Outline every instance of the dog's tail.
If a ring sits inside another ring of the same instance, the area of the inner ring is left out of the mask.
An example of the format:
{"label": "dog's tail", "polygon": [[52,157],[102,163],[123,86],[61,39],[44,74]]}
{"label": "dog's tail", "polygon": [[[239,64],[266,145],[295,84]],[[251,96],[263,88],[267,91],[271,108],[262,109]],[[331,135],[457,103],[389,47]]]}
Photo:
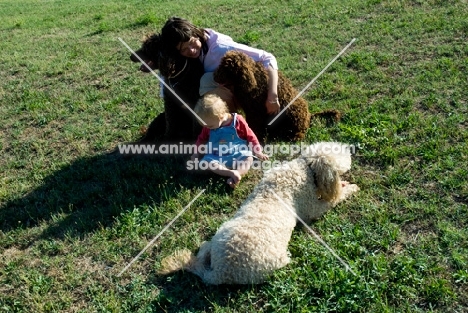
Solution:
{"label": "dog's tail", "polygon": [[162,275],[166,275],[180,270],[188,270],[192,267],[196,260],[196,256],[192,254],[192,252],[186,249],[182,249],[175,252],[171,255],[165,258],[161,262],[161,266],[158,273]]}
{"label": "dog's tail", "polygon": [[205,242],[201,246],[197,255],[195,255],[190,251],[186,249],[179,250],[175,252],[171,255],[165,258],[161,262],[161,266],[157,274],[163,275],[167,275],[175,272],[181,270],[185,270],[193,273],[199,276],[203,279],[207,271],[210,267],[211,263],[211,258],[210,254],[211,248],[211,242]]}
{"label": "dog's tail", "polygon": [[311,124],[313,120],[317,118],[321,118],[325,120],[327,124],[327,125],[331,125],[337,123],[341,120],[342,114],[339,110],[333,109],[328,109],[320,112],[312,113],[310,118],[310,122]]}

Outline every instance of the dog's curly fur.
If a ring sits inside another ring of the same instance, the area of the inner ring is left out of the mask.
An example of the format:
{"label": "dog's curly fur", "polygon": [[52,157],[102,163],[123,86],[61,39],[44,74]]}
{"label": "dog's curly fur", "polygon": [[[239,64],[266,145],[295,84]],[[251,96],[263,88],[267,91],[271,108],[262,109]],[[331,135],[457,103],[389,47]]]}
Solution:
{"label": "dog's curly fur", "polygon": [[[204,72],[202,64],[196,59],[178,58],[169,58],[163,51],[160,34],[155,33],[145,38],[140,49],[134,52],[154,70],[158,69],[165,81],[192,110],[199,98],[199,81]],[[179,99],[168,89],[164,87],[164,112],[162,113],[153,120],[140,141],[143,142],[150,142],[159,141],[174,142],[185,141],[192,142],[200,132],[201,128],[193,115]],[[151,71],[143,63],[140,68],[143,72],[147,72]],[[130,58],[134,62],[141,62],[133,53]]]}
{"label": "dog's curly fur", "polygon": [[[297,141],[303,139],[310,124],[310,120],[311,116],[309,112],[307,102],[301,97],[297,98],[288,108],[271,126],[266,127],[273,117],[268,115],[266,110],[265,103],[267,99],[268,87],[268,75],[264,65],[260,62],[256,62],[244,53],[239,51],[228,51],[223,58],[219,66],[214,73],[214,80],[231,90],[235,98],[237,106],[241,108],[245,114],[247,122],[259,139],[265,142],[268,134],[268,139],[276,140]],[[281,110],[289,104],[298,94],[297,90],[293,87],[288,79],[278,70],[278,94]]]}
{"label": "dog's curly fur", "polygon": [[[348,197],[359,189],[357,185],[342,182],[339,176],[351,168],[350,148],[340,143],[327,143],[323,142],[311,146],[298,158],[265,172],[262,179],[245,201],[232,219],[222,224],[210,242],[203,243],[196,256],[186,249],[178,251],[162,260],[160,274],[168,274],[181,269],[185,269],[201,277],[206,284],[251,284],[262,283],[275,270],[287,265],[290,261],[287,248],[293,230],[296,224],[296,217],[286,208],[285,204],[294,211],[302,220],[309,222],[318,218],[331,208]],[[274,196],[273,192],[281,198],[284,202],[280,201]]]}

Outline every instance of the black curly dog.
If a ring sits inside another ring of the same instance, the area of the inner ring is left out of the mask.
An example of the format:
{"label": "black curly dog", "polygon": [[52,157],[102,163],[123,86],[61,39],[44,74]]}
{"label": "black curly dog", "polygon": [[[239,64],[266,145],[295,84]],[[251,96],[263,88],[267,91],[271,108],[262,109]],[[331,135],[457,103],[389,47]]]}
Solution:
{"label": "black curly dog", "polygon": [[[164,112],[158,115],[151,123],[143,136],[139,141],[142,142],[163,142],[167,143],[190,142],[194,142],[201,129],[201,127],[192,113],[186,108],[186,103],[192,110],[199,98],[199,85],[200,79],[204,72],[202,64],[196,59],[192,59],[181,57],[176,59],[170,58],[163,53],[160,34],[151,34],[142,44],[141,48],[134,52],[153,70],[158,70],[165,81],[185,103],[184,105],[168,88],[164,88],[163,92],[164,100]],[[144,72],[151,72],[143,63],[139,69]],[[130,58],[134,62],[141,62],[133,53]]]}

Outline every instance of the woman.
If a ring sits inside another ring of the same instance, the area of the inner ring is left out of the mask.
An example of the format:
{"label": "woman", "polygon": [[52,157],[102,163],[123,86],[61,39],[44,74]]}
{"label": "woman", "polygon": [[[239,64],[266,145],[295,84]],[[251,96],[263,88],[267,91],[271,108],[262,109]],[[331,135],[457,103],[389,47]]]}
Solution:
{"label": "woman", "polygon": [[250,56],[253,60],[262,62],[267,70],[269,78],[268,96],[265,104],[268,114],[275,114],[279,112],[280,107],[277,92],[278,76],[277,72],[278,68],[276,59],[272,54],[265,51],[234,42],[232,38],[226,35],[217,32],[211,29],[206,29],[197,27],[188,21],[184,19],[176,17],[171,17],[165,24],[161,32],[162,39],[167,53],[175,55],[178,54],[188,58],[197,58],[202,62],[205,72],[200,81],[200,96],[213,91],[229,103],[229,99],[232,98],[231,92],[226,88],[217,84],[213,79],[213,72],[218,66],[225,53],[230,50],[236,50],[241,51]]}

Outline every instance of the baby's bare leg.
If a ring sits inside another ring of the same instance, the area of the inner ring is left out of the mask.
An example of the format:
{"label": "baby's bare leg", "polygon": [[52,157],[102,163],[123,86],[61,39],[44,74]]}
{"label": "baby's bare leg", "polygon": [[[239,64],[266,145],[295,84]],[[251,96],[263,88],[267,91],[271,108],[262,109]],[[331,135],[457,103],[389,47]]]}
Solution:
{"label": "baby's bare leg", "polygon": [[246,174],[249,170],[253,162],[253,157],[248,157],[247,159],[240,161],[236,161],[235,166],[235,170],[232,171],[239,173],[239,176],[228,178],[227,183],[233,188],[235,188],[238,183],[241,179],[242,176]]}
{"label": "baby's bare leg", "polygon": [[241,161],[236,161],[236,167],[235,167],[237,170],[242,176],[246,174],[249,170],[253,162],[253,157],[247,157],[247,158]]}

